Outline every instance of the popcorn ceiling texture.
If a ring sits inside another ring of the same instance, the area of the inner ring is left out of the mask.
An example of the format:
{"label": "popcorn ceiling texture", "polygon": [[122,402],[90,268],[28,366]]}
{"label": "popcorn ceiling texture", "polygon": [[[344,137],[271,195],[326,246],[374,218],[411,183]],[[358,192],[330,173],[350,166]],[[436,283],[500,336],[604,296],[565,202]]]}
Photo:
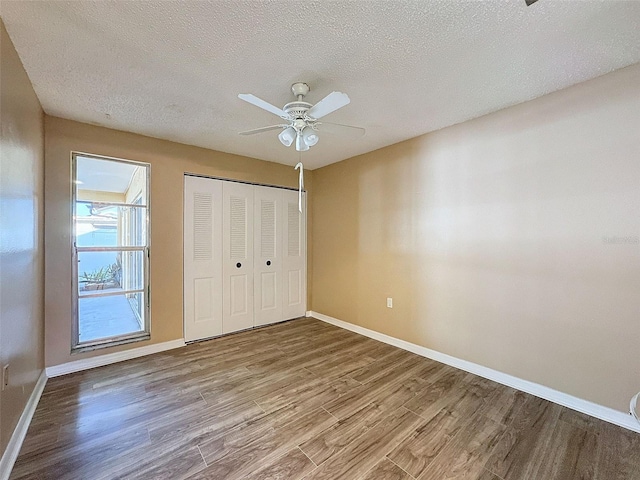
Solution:
{"label": "popcorn ceiling texture", "polygon": [[444,1],[401,1],[268,2],[236,1],[159,1],[43,2],[3,1],[0,13],[47,114],[291,165],[297,163],[299,152],[281,145],[274,131],[250,137],[236,135],[240,131],[278,123],[278,118],[237,99],[237,93],[252,93],[280,107],[293,99],[289,87],[295,81],[306,81],[312,89],[306,100],[313,104],[335,89],[350,94],[351,104],[325,118],[329,121],[366,127],[367,136],[354,140],[324,133],[316,146],[302,155],[306,168],[316,168],[525,101],[640,61],[640,1],[570,1],[544,0],[526,8],[524,0],[472,2]]}

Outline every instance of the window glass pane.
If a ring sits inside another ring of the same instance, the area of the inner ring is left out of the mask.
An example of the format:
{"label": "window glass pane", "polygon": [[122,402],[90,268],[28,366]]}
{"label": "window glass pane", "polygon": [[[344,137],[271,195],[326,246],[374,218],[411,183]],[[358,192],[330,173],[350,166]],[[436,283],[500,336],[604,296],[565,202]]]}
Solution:
{"label": "window glass pane", "polygon": [[121,286],[126,290],[136,290],[143,289],[145,284],[145,280],[144,276],[145,272],[145,264],[144,262],[146,253],[143,251],[129,251],[127,252],[120,252],[121,266]]}
{"label": "window glass pane", "polygon": [[142,205],[146,205],[147,167],[127,162],[89,157],[77,156],[76,189],[77,199],[118,203],[134,203],[139,197]]}
{"label": "window glass pane", "polygon": [[138,315],[129,298],[124,295],[84,298],[79,298],[78,304],[79,316],[79,342],[88,342],[105,338],[124,335],[143,331],[144,321]]}
{"label": "window glass pane", "polygon": [[121,232],[119,236],[119,244],[123,246],[146,246],[147,242],[147,212],[146,207],[119,207],[121,226]]}
{"label": "window glass pane", "polygon": [[76,203],[76,246],[81,247],[140,246],[146,246],[147,240],[147,211],[145,206],[130,206],[126,207],[109,205],[97,202],[80,201]]}
{"label": "window glass pane", "polygon": [[134,251],[97,252],[91,251],[78,253],[78,286],[80,295],[100,293],[113,293],[123,290],[136,290],[144,288],[144,263],[145,251]]}
{"label": "window glass pane", "polygon": [[149,285],[147,276],[149,236],[148,225],[148,195],[147,186],[150,167],[146,164],[74,154],[73,158],[75,215],[74,222],[74,242],[77,264],[77,314],[72,348],[90,347],[92,343],[101,346],[108,346],[110,341],[127,341],[129,335],[138,339],[137,332],[149,332],[149,316],[148,305]]}

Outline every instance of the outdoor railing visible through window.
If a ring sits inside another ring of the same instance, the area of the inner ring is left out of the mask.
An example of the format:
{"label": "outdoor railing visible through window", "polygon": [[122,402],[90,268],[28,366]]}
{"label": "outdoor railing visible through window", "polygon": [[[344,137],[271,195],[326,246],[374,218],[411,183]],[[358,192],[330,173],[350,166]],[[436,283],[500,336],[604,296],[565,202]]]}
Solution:
{"label": "outdoor railing visible through window", "polygon": [[74,213],[73,247],[75,306],[74,338],[72,346],[73,350],[85,350],[148,339],[150,334],[149,309],[149,224],[148,200],[149,164],[80,154],[73,154]]}

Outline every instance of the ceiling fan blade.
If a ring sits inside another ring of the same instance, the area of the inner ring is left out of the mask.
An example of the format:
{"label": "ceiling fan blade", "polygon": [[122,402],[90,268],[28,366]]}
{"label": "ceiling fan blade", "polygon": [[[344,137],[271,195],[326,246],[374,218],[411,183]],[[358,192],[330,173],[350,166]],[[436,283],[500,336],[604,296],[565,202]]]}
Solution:
{"label": "ceiling fan blade", "polygon": [[238,133],[241,135],[251,135],[265,132],[274,130],[287,128],[289,125],[284,124],[282,125],[274,125],[255,129],[241,132]]}
{"label": "ceiling fan blade", "polygon": [[348,135],[353,137],[357,137],[364,136],[366,131],[364,128],[353,126],[333,123],[325,122],[316,122],[316,129],[320,132],[326,132],[331,134]]}
{"label": "ceiling fan blade", "polygon": [[258,107],[270,112],[280,117],[285,119],[289,119],[289,115],[283,110],[251,94],[239,94],[238,97],[243,100]]}
{"label": "ceiling fan blade", "polygon": [[538,0],[525,0],[526,5],[529,6],[530,6]]}
{"label": "ceiling fan blade", "polygon": [[347,94],[340,92],[334,91],[314,105],[307,113],[307,115],[315,119],[319,119],[332,112],[350,103],[350,100]]}

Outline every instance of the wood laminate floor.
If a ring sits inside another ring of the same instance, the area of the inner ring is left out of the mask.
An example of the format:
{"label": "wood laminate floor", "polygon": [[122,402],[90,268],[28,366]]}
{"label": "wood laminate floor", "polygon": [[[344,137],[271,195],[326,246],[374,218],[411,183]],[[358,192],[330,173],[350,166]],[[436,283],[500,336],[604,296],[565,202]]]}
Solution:
{"label": "wood laminate floor", "polygon": [[12,473],[11,479],[169,479],[285,479],[442,480],[446,479],[501,480],[640,479],[640,436],[532,396],[315,320],[302,319],[187,346],[183,348],[49,380]]}

